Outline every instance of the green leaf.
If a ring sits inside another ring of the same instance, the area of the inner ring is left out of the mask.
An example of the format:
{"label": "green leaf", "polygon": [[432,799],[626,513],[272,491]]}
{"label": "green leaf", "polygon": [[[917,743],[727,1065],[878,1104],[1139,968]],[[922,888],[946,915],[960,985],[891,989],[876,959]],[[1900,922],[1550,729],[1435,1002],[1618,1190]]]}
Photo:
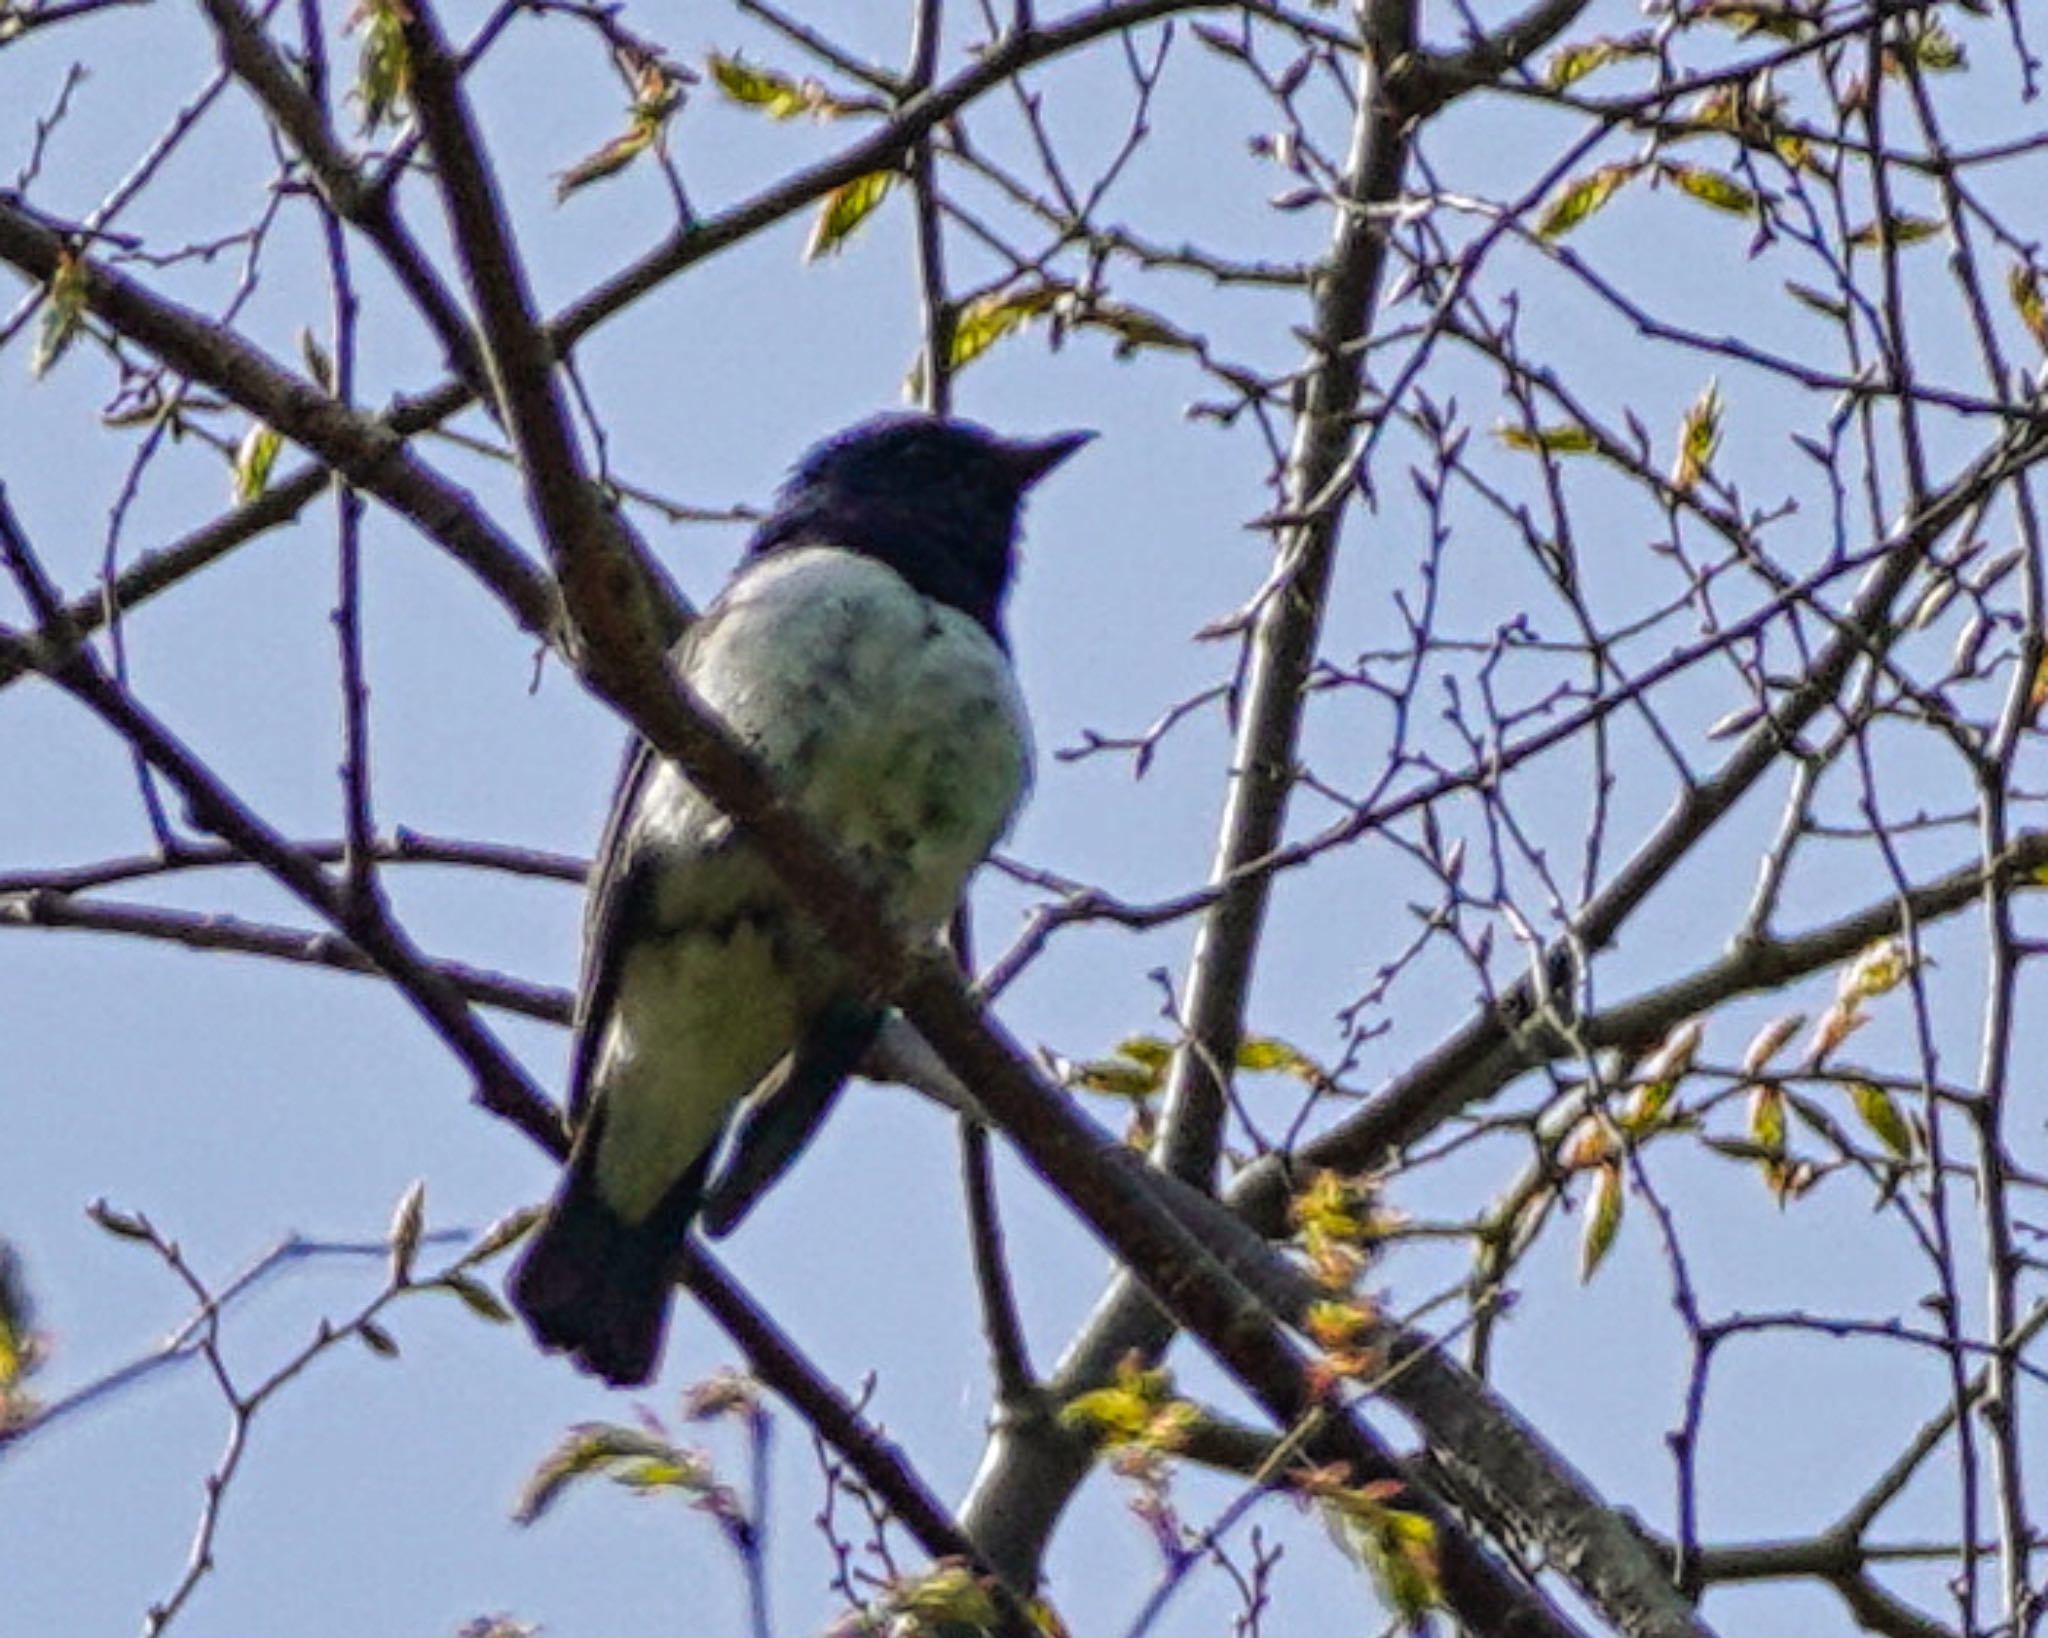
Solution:
{"label": "green leaf", "polygon": [[1912,973],[1916,964],[1910,947],[1905,939],[1897,935],[1887,935],[1867,944],[1838,976],[1837,995],[1843,1002],[1859,1002],[1882,996],[1898,986]]}
{"label": "green leaf", "polygon": [[1606,37],[1563,45],[1552,53],[1545,64],[1544,79],[1552,90],[1563,90],[1612,62],[1648,54],[1655,49],[1646,35],[1638,34],[1624,38]]}
{"label": "green leaf", "polygon": [[336,375],[334,362],[321,341],[310,328],[302,327],[299,336],[301,354],[310,375],[323,391],[332,394],[335,389]]}
{"label": "green leaf", "polygon": [[1598,1168],[1594,1174],[1592,1196],[1587,1208],[1580,1249],[1580,1278],[1582,1283],[1590,1281],[1612,1248],[1623,1219],[1625,1192],[1621,1163],[1612,1159]]}
{"label": "green leaf", "polygon": [[1255,1073],[1284,1073],[1307,1081],[1319,1083],[1328,1080],[1327,1075],[1313,1059],[1283,1039],[1267,1036],[1251,1036],[1241,1042],[1236,1055],[1236,1068]]}
{"label": "green leaf", "polygon": [[1916,26],[1911,26],[1904,41],[1905,50],[1911,62],[1921,71],[1936,73],[1961,71],[1967,67],[1967,55],[1961,42],[1935,17],[1925,14]]}
{"label": "green leaf", "polygon": [[68,253],[61,254],[49,284],[30,363],[32,378],[41,379],[59,361],[80,332],[87,307],[87,280],[84,264]]}
{"label": "green leaf", "polygon": [[1444,1602],[1435,1525],[1426,1515],[1390,1505],[1390,1499],[1402,1491],[1400,1483],[1386,1480],[1348,1488],[1333,1480],[1333,1469],[1318,1469],[1297,1477],[1297,1485],[1318,1503],[1338,1545],[1366,1569],[1381,1597],[1395,1610],[1410,1629],[1419,1631],[1430,1610]]}
{"label": "green leaf", "polygon": [[232,467],[232,497],[238,504],[254,500],[266,491],[282,446],[281,436],[265,422],[257,421],[252,424],[239,445]]}
{"label": "green leaf", "polygon": [[1756,215],[1759,207],[1758,195],[1729,174],[1711,168],[1667,161],[1659,165],[1660,174],[1689,196],[1723,212],[1744,216]]}
{"label": "green leaf", "polygon": [[1851,1097],[1859,1117],[1894,1157],[1904,1163],[1914,1159],[1915,1145],[1911,1130],[1897,1102],[1888,1092],[1870,1082],[1858,1081],[1850,1085]]}
{"label": "green leaf", "polygon": [[349,20],[349,29],[361,28],[363,33],[355,86],[351,94],[362,108],[362,130],[367,133],[394,119],[410,97],[412,65],[403,30],[408,13],[404,0],[361,0]]}
{"label": "green leaf", "polygon": [[506,1324],[512,1321],[511,1313],[494,1293],[474,1278],[458,1271],[452,1271],[434,1283],[436,1287],[447,1290],[457,1297],[471,1312],[492,1323]]}
{"label": "green leaf", "polygon": [[1604,166],[1567,184],[1539,216],[1534,230],[1543,239],[1556,239],[1573,230],[1602,208],[1620,187],[1636,173],[1636,166],[1628,162]]}
{"label": "green leaf", "polygon": [[425,1186],[423,1180],[415,1180],[402,1197],[394,1213],[388,1236],[390,1251],[390,1275],[393,1285],[402,1286],[409,1283],[423,1230]]}
{"label": "green leaf", "polygon": [[879,206],[895,181],[894,171],[880,170],[858,177],[831,191],[822,202],[817,220],[804,252],[805,261],[815,261],[826,255],[838,253],[857,229]]}
{"label": "green leaf", "polygon": [[1688,493],[1705,477],[1720,443],[1724,408],[1717,381],[1711,380],[1682,417],[1678,453],[1671,481],[1674,489]]}
{"label": "green leaf", "polygon": [[1786,291],[1802,304],[1838,322],[1846,320],[1849,311],[1845,302],[1807,285],[1793,281],[1786,281]]}
{"label": "green leaf", "polygon": [[19,1256],[8,1242],[0,1239],[0,1429],[8,1425],[10,1409],[18,1410],[24,1405],[19,1385],[37,1368],[45,1348],[35,1329],[34,1308]]}
{"label": "green leaf", "polygon": [[86,1209],[87,1216],[97,1226],[115,1237],[148,1243],[154,1241],[155,1235],[146,1219],[119,1211],[102,1198],[93,1201]]}
{"label": "green leaf", "polygon": [[1704,0],[1689,14],[1688,21],[1698,20],[1719,23],[1732,28],[1739,39],[1747,39],[1759,34],[1795,43],[1811,33],[1815,26],[1812,20],[1781,0]]}
{"label": "green leaf", "polygon": [[1065,1084],[1077,1090],[1136,1101],[1151,1097],[1161,1089],[1164,1077],[1156,1070],[1142,1065],[1111,1059],[1072,1064],[1062,1077]]}
{"label": "green leaf", "polygon": [[948,358],[955,370],[980,357],[998,342],[1049,311],[1073,288],[1060,282],[1048,282],[1022,290],[1005,293],[993,292],[974,298],[962,305],[955,315]]}
{"label": "green leaf", "polygon": [[575,1425],[533,1471],[516,1503],[512,1518],[521,1525],[530,1525],[554,1504],[570,1484],[594,1475],[607,1476],[634,1489],[678,1488],[700,1496],[709,1496],[716,1488],[709,1461],[699,1453],[680,1449],[658,1435],[644,1429],[612,1424],[587,1423]]}
{"label": "green leaf", "polygon": [[1116,338],[1115,357],[1125,360],[1143,348],[1180,352],[1199,352],[1202,346],[1195,337],[1176,327],[1159,315],[1143,308],[1097,298],[1079,307],[1072,317],[1077,326],[1109,331]]}
{"label": "green leaf", "polygon": [[943,1560],[921,1574],[889,1583],[883,1601],[897,1619],[886,1624],[888,1631],[910,1634],[949,1632],[989,1633],[999,1629],[999,1609],[988,1581],[957,1560]]}
{"label": "green leaf", "polygon": [[1444,1598],[1436,1547],[1436,1525],[1424,1514],[1387,1508],[1378,1528],[1369,1534],[1364,1559],[1382,1595],[1405,1622],[1418,1625]]}
{"label": "green leaf", "polygon": [[1787,1132],[1785,1093],[1776,1082],[1759,1082],[1752,1088],[1748,1121],[1750,1138],[1758,1150],[1767,1155],[1783,1155]]}
{"label": "green leaf", "polygon": [[1176,1395],[1172,1373],[1164,1368],[1145,1368],[1134,1352],[1119,1362],[1110,1385],[1077,1394],[1058,1410],[1061,1425],[1086,1435],[1100,1448],[1138,1447],[1167,1452],[1177,1447],[1201,1415],[1197,1407]]}
{"label": "green leaf", "polygon": [[642,154],[656,148],[672,116],[682,105],[686,83],[697,76],[651,51],[642,49],[631,53],[630,68],[636,95],[630,110],[628,129],[557,176],[556,196],[559,203],[576,190],[598,180],[618,174]]}
{"label": "green leaf", "polygon": [[1897,247],[1909,246],[1938,237],[1945,231],[1945,224],[1938,220],[1907,214],[1899,214],[1877,222],[1862,224],[1849,235],[1849,242],[1860,248],[1875,248],[1884,242]]}
{"label": "green leaf", "polygon": [[610,141],[556,175],[556,192],[557,203],[565,200],[574,192],[594,182],[620,173],[638,157],[653,146],[660,129],[656,122],[637,121],[626,133]]}
{"label": "green leaf", "polygon": [[2038,271],[2032,265],[2016,263],[2008,270],[2008,292],[2021,321],[2038,346],[2048,351],[2048,301],[2044,296]]}
{"label": "green leaf", "polygon": [[836,97],[815,79],[799,79],[747,63],[739,56],[714,53],[706,59],[714,81],[729,100],[756,109],[776,120],[790,120],[808,115],[826,120],[854,110],[860,106]]}
{"label": "green leaf", "polygon": [[1118,1043],[1114,1049],[1117,1055],[1154,1070],[1163,1070],[1172,1060],[1175,1050],[1174,1044],[1161,1037],[1143,1035],[1126,1038]]}
{"label": "green leaf", "polygon": [[370,1320],[363,1320],[358,1323],[355,1329],[356,1334],[371,1353],[384,1358],[397,1358],[400,1352],[397,1342],[383,1327]]}
{"label": "green leaf", "polygon": [[524,1238],[545,1214],[545,1207],[528,1206],[514,1210],[487,1227],[472,1246],[463,1254],[458,1266],[465,1268],[477,1266],[495,1257]]}
{"label": "green leaf", "polygon": [[1600,446],[1597,436],[1589,427],[1576,423],[1565,423],[1533,428],[1503,422],[1495,428],[1495,434],[1506,448],[1527,452],[1544,452],[1556,455],[1594,454]]}

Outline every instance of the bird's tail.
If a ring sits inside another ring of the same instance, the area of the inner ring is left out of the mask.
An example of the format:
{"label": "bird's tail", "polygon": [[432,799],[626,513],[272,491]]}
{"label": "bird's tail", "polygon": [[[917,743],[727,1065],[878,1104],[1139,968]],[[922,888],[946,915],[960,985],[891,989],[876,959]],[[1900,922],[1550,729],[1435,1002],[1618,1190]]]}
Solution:
{"label": "bird's tail", "polygon": [[561,1190],[510,1275],[509,1295],[544,1349],[569,1352],[579,1366],[618,1386],[638,1386],[652,1376],[665,1333],[676,1262],[701,1192],[708,1154],[645,1221],[629,1221],[603,1200],[594,1184],[594,1144],[578,1146]]}

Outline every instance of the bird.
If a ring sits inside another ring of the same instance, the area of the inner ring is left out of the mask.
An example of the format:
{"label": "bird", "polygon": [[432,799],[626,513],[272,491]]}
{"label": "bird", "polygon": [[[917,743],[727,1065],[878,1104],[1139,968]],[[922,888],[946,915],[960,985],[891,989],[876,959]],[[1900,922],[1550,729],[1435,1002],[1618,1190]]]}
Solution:
{"label": "bird", "polygon": [[[1012,440],[968,420],[901,412],[876,417],[820,442],[798,461],[725,586],[672,650],[676,674],[757,756],[783,795],[827,837],[910,935],[934,938],[958,906],[968,879],[1009,829],[1032,781],[1032,741],[1003,622],[1026,494],[1095,435],[1086,431]],[[887,1013],[855,968],[784,888],[765,856],[676,765],[638,741],[629,746],[590,886],[569,1073],[570,1153],[558,1186],[508,1279],[509,1295],[540,1345],[619,1387],[651,1378],[664,1341],[678,1259],[695,1222],[725,1232],[801,1147],[874,1040]]]}

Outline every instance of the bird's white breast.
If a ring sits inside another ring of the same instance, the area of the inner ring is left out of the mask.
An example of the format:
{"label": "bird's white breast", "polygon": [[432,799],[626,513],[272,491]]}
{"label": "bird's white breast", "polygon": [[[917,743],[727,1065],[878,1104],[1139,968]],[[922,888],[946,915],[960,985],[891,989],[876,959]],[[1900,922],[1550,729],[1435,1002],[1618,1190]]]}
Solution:
{"label": "bird's white breast", "polygon": [[[913,932],[934,932],[955,908],[968,877],[1007,828],[1028,785],[1031,753],[1027,718],[1004,651],[975,620],[924,598],[879,561],[832,547],[783,550],[747,568],[696,624],[678,652],[683,677],[765,763],[806,815],[843,849]],[[653,1209],[670,1182],[713,1141],[729,1112],[788,1051],[814,1010],[847,986],[852,971],[789,899],[765,861],[672,765],[660,765],[641,788],[621,841],[631,859],[649,864],[637,891],[651,895],[600,1037],[592,1079],[609,1112],[601,1157],[608,1200],[635,1217]]]}
{"label": "bird's white breast", "polygon": [[893,570],[869,557],[835,548],[813,547],[778,553],[741,574],[686,642],[682,664],[689,683],[765,761],[812,819],[873,874],[899,916],[918,927],[934,927],[950,913],[968,875],[1006,829],[1029,781],[1029,726],[1007,657],[987,631],[969,617],[919,596]]}

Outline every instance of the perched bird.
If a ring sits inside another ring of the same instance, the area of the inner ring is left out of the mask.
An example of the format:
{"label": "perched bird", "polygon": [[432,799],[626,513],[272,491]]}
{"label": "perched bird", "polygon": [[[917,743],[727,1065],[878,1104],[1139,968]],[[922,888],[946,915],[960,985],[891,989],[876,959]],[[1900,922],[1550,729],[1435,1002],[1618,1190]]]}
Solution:
{"label": "perched bird", "polygon": [[[910,930],[934,934],[954,911],[968,877],[1008,828],[1030,781],[1030,730],[1009,662],[1002,621],[1024,494],[1092,435],[1009,441],[968,422],[905,414],[877,418],[818,445],[798,463],[731,580],[674,651],[680,675],[744,742]],[[570,1077],[574,1146],[557,1194],[510,1278],[511,1297],[542,1344],[618,1385],[647,1381],[662,1343],[677,1253],[707,1201],[713,1228],[727,1227],[794,1154],[872,1042],[883,1018],[853,967],[782,887],[765,859],[678,769],[640,745],[630,748],[593,879]],[[720,1181],[711,1178],[729,1116],[756,1094]]]}

